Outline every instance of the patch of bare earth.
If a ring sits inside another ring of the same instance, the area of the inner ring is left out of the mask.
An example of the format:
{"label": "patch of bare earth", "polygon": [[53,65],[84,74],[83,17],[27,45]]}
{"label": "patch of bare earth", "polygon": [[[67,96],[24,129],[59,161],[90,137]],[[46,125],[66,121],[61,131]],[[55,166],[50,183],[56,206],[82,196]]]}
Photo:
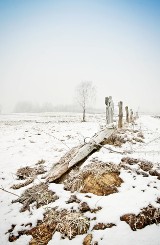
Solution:
{"label": "patch of bare earth", "polygon": [[100,223],[96,224],[93,228],[93,230],[103,230],[107,228],[112,228],[113,226],[117,226],[115,224],[111,223],[103,224],[105,223]]}
{"label": "patch of bare earth", "polygon": [[83,241],[83,245],[91,245],[92,243],[92,238],[93,238],[92,234],[88,234],[84,239]]}
{"label": "patch of bare earth", "polygon": [[106,164],[101,162],[95,162],[86,166],[82,169],[78,171],[74,170],[71,171],[68,177],[64,182],[64,185],[66,190],[70,190],[71,192],[78,191],[82,192],[83,193],[92,193],[99,196],[112,194],[113,193],[118,192],[117,186],[118,187],[119,187],[123,181],[119,176],[120,172],[118,171],[120,170],[118,166],[111,163],[110,164]]}
{"label": "patch of bare earth", "polygon": [[136,231],[137,229],[141,229],[147,226],[148,225],[155,224],[159,224],[160,222],[160,209],[158,208],[156,208],[151,205],[150,205],[145,208],[143,208],[141,212],[137,215],[133,214],[126,214],[120,217],[121,221],[125,221],[130,226],[133,231]]}
{"label": "patch of bare earth", "polygon": [[98,242],[97,241],[93,241],[93,237],[92,234],[88,234],[84,239],[83,241],[83,245],[98,245]]}

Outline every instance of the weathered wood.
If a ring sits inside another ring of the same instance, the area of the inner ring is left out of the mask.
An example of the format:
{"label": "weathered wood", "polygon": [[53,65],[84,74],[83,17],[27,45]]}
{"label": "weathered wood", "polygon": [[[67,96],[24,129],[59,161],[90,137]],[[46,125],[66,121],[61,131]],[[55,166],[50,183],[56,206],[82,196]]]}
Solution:
{"label": "weathered wood", "polygon": [[105,97],[106,111],[106,124],[109,124],[109,97]]}
{"label": "weathered wood", "polygon": [[114,108],[114,102],[113,104],[112,96],[108,96],[110,97],[105,97],[106,111],[106,124],[114,123],[113,122]]}
{"label": "weathered wood", "polygon": [[84,145],[81,145],[73,148],[63,156],[57,164],[52,167],[48,176],[47,175],[47,180],[48,182],[52,182],[58,179],[65,173],[74,166],[84,159],[91,153],[96,149],[98,149],[98,148],[100,144],[104,139],[104,138],[108,138],[112,135],[115,130],[116,129],[110,128],[105,128],[105,129],[99,132],[93,137],[92,137],[90,141]]}
{"label": "weathered wood", "polygon": [[131,124],[134,120],[133,116],[133,112],[131,108],[130,111],[130,122]]}
{"label": "weathered wood", "polygon": [[126,122],[129,123],[129,113],[128,106],[125,107],[126,115]]}
{"label": "weathered wood", "polygon": [[118,124],[118,128],[122,128],[123,124],[123,103],[121,100],[118,104],[119,108],[119,117]]}

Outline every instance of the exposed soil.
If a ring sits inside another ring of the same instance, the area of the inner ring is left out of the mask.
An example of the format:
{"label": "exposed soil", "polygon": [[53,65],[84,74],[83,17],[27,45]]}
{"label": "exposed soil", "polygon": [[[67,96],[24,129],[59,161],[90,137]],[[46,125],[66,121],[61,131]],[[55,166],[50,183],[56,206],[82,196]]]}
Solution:
{"label": "exposed soil", "polygon": [[155,224],[159,224],[160,222],[160,209],[158,208],[156,208],[151,205],[150,205],[147,207],[142,209],[142,210],[138,215],[132,214],[126,214],[120,217],[121,222],[122,221],[125,221],[131,228],[134,231],[138,229],[141,229],[147,226],[155,223]]}
{"label": "exposed soil", "polygon": [[92,174],[90,174],[84,178],[84,185],[82,189],[81,190],[82,193],[92,193],[99,196],[107,195],[118,192],[117,187],[119,187],[123,181],[122,180],[118,175],[117,173],[107,173],[102,175],[98,178],[96,178],[96,176]]}
{"label": "exposed soil", "polygon": [[105,223],[100,223],[96,224],[93,228],[93,230],[103,230],[107,228],[112,228],[113,226],[117,226],[115,224],[111,223],[103,224]]}
{"label": "exposed soil", "polygon": [[91,245],[92,243],[92,238],[93,238],[92,234],[88,234],[84,239],[83,241],[83,245]]}
{"label": "exposed soil", "polygon": [[68,190],[73,191],[71,192],[78,191],[84,193],[92,193],[99,196],[112,194],[113,193],[118,192],[117,186],[118,187],[119,187],[123,181],[119,176],[120,172],[119,171],[119,166],[115,165],[111,163],[110,164],[106,164],[101,162],[95,162],[88,165],[82,169],[80,170],[75,171],[71,171],[69,176],[68,177],[64,182],[65,189]]}

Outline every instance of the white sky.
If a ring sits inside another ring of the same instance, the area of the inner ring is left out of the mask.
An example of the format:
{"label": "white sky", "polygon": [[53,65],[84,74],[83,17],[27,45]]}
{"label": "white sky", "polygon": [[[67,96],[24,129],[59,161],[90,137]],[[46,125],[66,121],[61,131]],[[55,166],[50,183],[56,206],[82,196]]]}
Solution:
{"label": "white sky", "polygon": [[121,100],[130,107],[136,110],[140,107],[140,111],[147,111],[160,113],[160,45],[160,30],[159,26],[160,22],[160,4],[156,5],[157,1],[127,1],[123,0],[103,1],[104,0],[96,1],[61,1],[40,1],[17,1],[1,0],[0,5],[0,86],[0,103],[5,111],[11,111],[17,102],[23,100],[30,101],[41,104],[47,101],[53,103],[53,105],[62,104],[71,104],[74,100],[74,93],[76,85],[82,81],[92,81],[97,89],[97,94],[96,107],[104,108],[104,97],[112,94],[113,100],[117,101]]}

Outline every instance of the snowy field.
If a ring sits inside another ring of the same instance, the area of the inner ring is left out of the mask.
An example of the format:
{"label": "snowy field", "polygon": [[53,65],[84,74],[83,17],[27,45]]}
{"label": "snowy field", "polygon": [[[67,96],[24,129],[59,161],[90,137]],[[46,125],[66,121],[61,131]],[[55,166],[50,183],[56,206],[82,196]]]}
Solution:
{"label": "snowy field", "polygon": [[[22,114],[0,115],[0,208],[1,212],[0,219],[0,244],[4,245],[11,244],[8,240],[9,234],[7,232],[14,223],[16,226],[13,232],[15,236],[18,231],[22,230],[26,224],[32,223],[32,227],[36,226],[38,220],[42,220],[46,206],[70,209],[78,209],[78,203],[65,204],[69,198],[71,193],[63,189],[63,184],[57,184],[53,183],[49,184],[49,188],[57,194],[59,199],[52,203],[36,209],[33,204],[30,211],[19,212],[22,206],[20,203],[12,203],[12,200],[18,199],[16,195],[20,196],[26,189],[32,185],[15,190],[11,189],[12,185],[18,183],[16,172],[19,168],[28,166],[32,167],[39,161],[43,159],[45,161],[44,165],[47,171],[71,148],[78,145],[83,144],[86,139],[89,139],[105,125],[105,114],[93,114],[87,115],[87,122],[81,123],[81,114],[57,113],[45,113],[41,114]],[[92,231],[93,241],[97,241],[99,245],[105,245],[109,244],[116,245],[160,245],[160,224],[155,224],[149,225],[144,228],[133,231],[127,223],[120,220],[121,216],[128,213],[139,214],[140,210],[150,204],[156,208],[160,208],[160,204],[156,201],[160,196],[160,180],[155,176],[144,177],[143,175],[136,175],[123,169],[120,174],[123,181],[122,185],[118,188],[118,192],[107,196],[98,196],[91,193],[88,199],[84,193],[76,193],[78,199],[88,204],[90,208],[97,208],[99,205],[102,209],[95,213],[86,212],[85,215],[90,218],[91,222],[88,234]],[[111,162],[115,164],[119,164],[122,158],[127,156],[140,159],[147,160],[153,163],[155,169],[160,173],[160,119],[149,116],[142,116],[136,121],[136,125],[129,126],[131,130],[137,130],[143,133],[144,137],[144,143],[138,142],[134,144],[128,142],[119,147],[111,146],[116,152],[111,151],[103,147],[98,151],[92,154],[86,161],[84,165],[88,164],[94,160],[106,163]],[[61,240],[61,234],[56,232],[48,244],[64,245],[71,244],[82,245],[86,234],[80,235],[71,240],[67,238]],[[93,227],[96,223],[107,223],[115,223],[115,226],[109,229],[91,231]],[[12,244],[28,244],[32,236],[22,235]],[[37,184],[43,181],[39,175],[35,180],[33,184]],[[118,152],[131,151],[131,154],[121,154]],[[138,165],[134,165],[134,169],[138,169]],[[132,137],[128,130],[128,137]]]}

